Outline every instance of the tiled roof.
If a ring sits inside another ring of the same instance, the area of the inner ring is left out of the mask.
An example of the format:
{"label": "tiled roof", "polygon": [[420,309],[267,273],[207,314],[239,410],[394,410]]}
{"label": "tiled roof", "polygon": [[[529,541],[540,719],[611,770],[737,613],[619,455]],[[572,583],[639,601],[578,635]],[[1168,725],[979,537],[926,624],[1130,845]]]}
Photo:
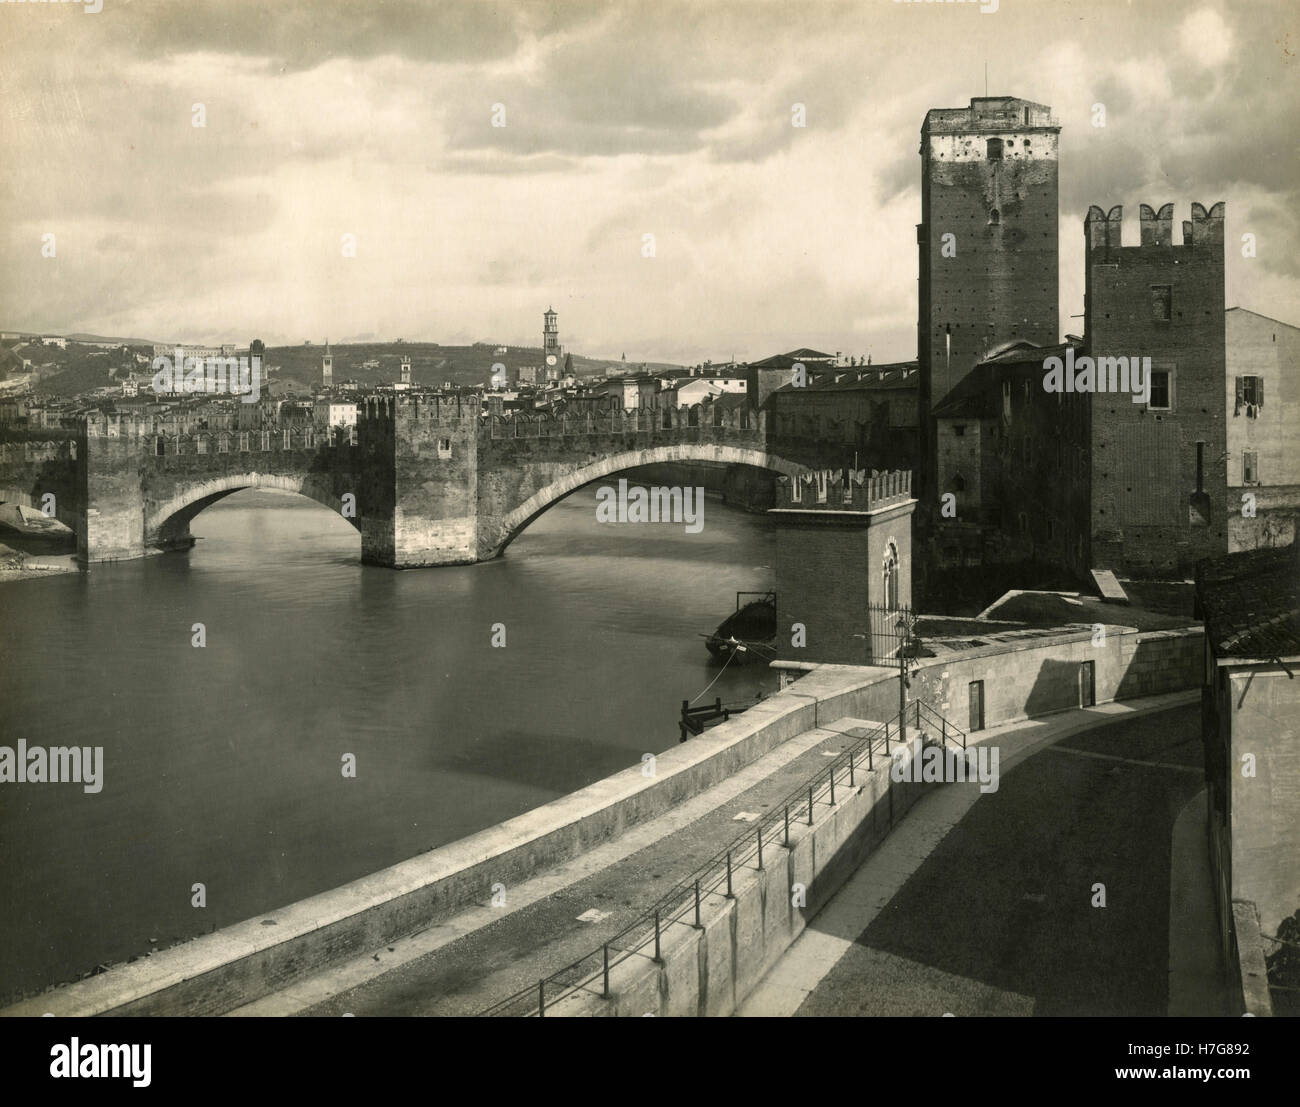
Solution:
{"label": "tiled roof", "polygon": [[789,352],[772,356],[749,364],[751,368],[768,369],[789,369],[796,363],[801,363],[825,361],[834,361],[834,355],[809,348],[800,348]]}
{"label": "tiled roof", "polygon": [[1291,546],[1250,550],[1200,562],[1197,568],[1197,603],[1215,656],[1264,659],[1300,658],[1300,547]]}
{"label": "tiled roof", "polygon": [[833,360],[834,355],[828,353],[805,347],[787,352],[784,356],[794,359],[827,360]]}

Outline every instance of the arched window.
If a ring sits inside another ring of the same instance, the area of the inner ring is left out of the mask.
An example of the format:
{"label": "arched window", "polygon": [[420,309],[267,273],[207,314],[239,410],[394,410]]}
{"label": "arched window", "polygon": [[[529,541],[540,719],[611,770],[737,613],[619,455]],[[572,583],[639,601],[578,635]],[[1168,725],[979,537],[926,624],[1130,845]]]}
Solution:
{"label": "arched window", "polygon": [[959,473],[953,475],[949,483],[949,490],[953,492],[964,492],[966,488],[965,480]]}
{"label": "arched window", "polygon": [[989,225],[1000,225],[1000,212],[998,208],[993,208],[990,210],[989,221]]}
{"label": "arched window", "polygon": [[890,542],[885,553],[882,570],[884,602],[887,610],[893,611],[898,609],[898,581],[899,569],[897,548],[894,542]]}

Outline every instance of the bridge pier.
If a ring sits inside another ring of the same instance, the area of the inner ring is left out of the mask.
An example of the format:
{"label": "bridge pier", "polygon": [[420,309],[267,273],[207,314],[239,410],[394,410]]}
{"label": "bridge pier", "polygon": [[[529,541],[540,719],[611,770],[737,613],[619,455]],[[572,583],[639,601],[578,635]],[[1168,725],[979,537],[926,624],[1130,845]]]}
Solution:
{"label": "bridge pier", "polygon": [[368,401],[358,420],[358,447],[363,460],[358,497],[363,563],[402,568],[466,564],[478,561],[478,462],[479,406],[477,397],[455,397],[444,400],[405,402],[382,398]]}
{"label": "bridge pier", "polygon": [[141,483],[141,444],[135,423],[129,422],[89,428],[94,431],[105,430],[113,433],[89,433],[80,440],[77,455],[78,503],[74,506],[82,523],[76,528],[78,540],[78,559],[84,563],[140,558],[146,554],[143,497]]}

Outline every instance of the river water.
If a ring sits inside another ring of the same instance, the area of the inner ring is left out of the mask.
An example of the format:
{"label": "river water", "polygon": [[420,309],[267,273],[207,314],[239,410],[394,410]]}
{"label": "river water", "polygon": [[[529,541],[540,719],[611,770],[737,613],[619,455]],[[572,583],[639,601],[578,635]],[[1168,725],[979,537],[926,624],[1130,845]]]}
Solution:
{"label": "river water", "polygon": [[[193,550],[0,587],[0,744],[103,746],[103,791],[88,795],[78,784],[0,784],[0,999],[27,992],[274,909],[510,818],[677,744],[677,710],[718,675],[699,638],[733,609],[736,591],[771,587],[772,536],[765,519],[707,500],[702,532],[690,535],[681,524],[600,524],[591,487],[552,507],[515,542],[505,558],[482,565],[399,572],[360,565],[360,535],[338,515],[300,496],[260,491],[239,492],[200,514],[191,529],[204,538]],[[706,696],[738,701],[776,686],[766,667],[732,665]],[[204,884],[207,907],[192,907],[193,885]],[[355,757],[356,778],[343,776],[344,755]],[[492,646],[495,624],[504,628],[505,647]],[[207,637],[203,649],[192,644],[198,622]]]}

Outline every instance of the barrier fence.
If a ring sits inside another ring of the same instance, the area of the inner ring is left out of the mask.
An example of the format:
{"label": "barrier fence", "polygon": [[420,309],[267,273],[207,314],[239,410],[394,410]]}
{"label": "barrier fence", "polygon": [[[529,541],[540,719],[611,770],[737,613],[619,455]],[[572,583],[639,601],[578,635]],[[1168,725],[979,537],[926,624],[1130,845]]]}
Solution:
{"label": "barrier fence", "polygon": [[743,868],[764,869],[764,850],[789,847],[791,826],[799,822],[812,827],[817,805],[836,807],[836,786],[854,788],[858,772],[872,772],[878,755],[883,752],[887,761],[910,719],[918,735],[937,730],[942,741],[966,749],[966,734],[921,701],[912,701],[896,716],[857,740],[809,780],[772,807],[759,820],[653,904],[634,921],[590,953],[480,1012],[480,1017],[512,1017],[545,1016],[547,1009],[569,996],[582,992],[609,999],[611,969],[634,957],[648,958],[659,964],[664,931],[678,925],[701,929],[701,904],[709,895],[721,894],[730,899],[736,872]]}

